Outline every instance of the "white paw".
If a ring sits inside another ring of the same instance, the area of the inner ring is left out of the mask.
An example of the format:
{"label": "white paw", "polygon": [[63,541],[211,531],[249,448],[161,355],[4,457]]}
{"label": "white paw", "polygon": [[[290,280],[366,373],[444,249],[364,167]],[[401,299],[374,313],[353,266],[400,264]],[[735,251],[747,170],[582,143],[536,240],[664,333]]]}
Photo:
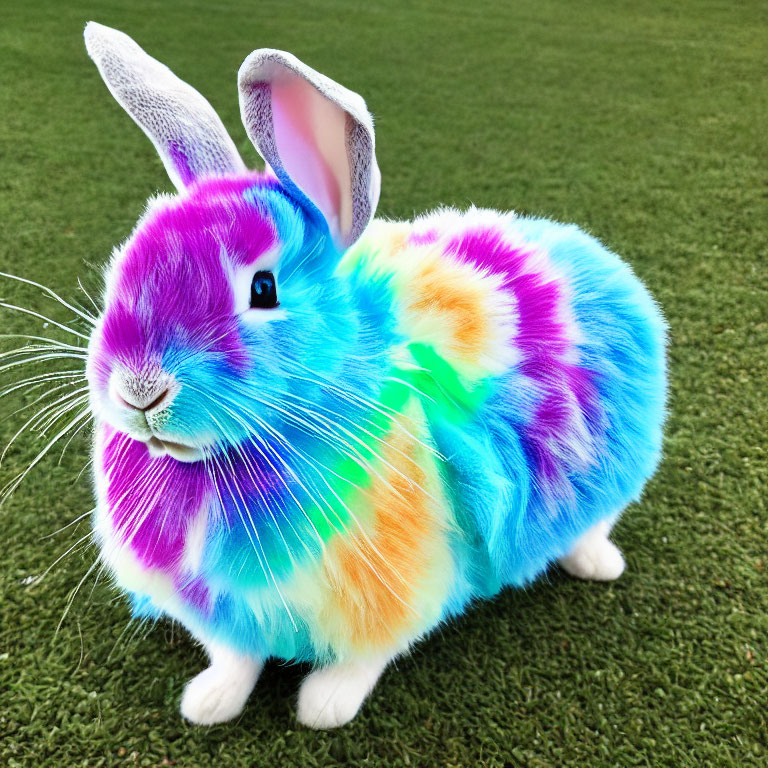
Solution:
{"label": "white paw", "polygon": [[199,725],[212,725],[230,720],[238,716],[242,711],[254,684],[249,675],[244,675],[239,678],[227,674],[223,674],[215,666],[211,666],[189,681],[184,690],[180,707],[181,713],[187,720]]}
{"label": "white paw", "polygon": [[299,692],[297,717],[300,723],[308,727],[319,729],[327,729],[341,726],[351,721],[374,686],[385,665],[367,666],[338,665],[317,670],[309,675],[303,682]]}
{"label": "white paw", "polygon": [[561,566],[571,575],[578,578],[601,581],[611,581],[617,579],[623,572],[625,568],[625,561],[619,549],[607,538],[603,535],[594,535],[590,532],[578,542],[573,551],[559,560]]}

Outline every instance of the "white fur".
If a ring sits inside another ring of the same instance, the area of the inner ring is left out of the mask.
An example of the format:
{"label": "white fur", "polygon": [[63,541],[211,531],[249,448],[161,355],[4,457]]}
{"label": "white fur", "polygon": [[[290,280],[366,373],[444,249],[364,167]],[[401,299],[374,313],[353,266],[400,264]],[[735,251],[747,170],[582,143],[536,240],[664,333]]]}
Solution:
{"label": "white fur", "polygon": [[391,657],[376,657],[366,660],[333,665],[313,671],[303,682],[299,692],[297,718],[305,726],[318,729],[325,729],[339,727],[351,721],[373,688],[389,662]]}
{"label": "white fur", "polygon": [[211,661],[211,665],[191,680],[185,687],[180,706],[181,714],[188,720],[199,725],[212,725],[233,719],[241,713],[263,667],[263,661],[238,654],[222,646],[214,644],[207,647]]}
{"label": "white fur", "polygon": [[205,544],[209,517],[210,501],[206,498],[199,512],[191,522],[187,530],[184,545],[182,564],[183,569],[194,575],[198,573],[202,560],[203,550]]}
{"label": "white fur", "polygon": [[584,534],[578,541],[570,553],[559,560],[559,564],[571,575],[578,578],[600,581],[611,581],[617,579],[623,572],[625,568],[625,561],[620,551],[609,539],[610,523],[606,521],[601,521]]}

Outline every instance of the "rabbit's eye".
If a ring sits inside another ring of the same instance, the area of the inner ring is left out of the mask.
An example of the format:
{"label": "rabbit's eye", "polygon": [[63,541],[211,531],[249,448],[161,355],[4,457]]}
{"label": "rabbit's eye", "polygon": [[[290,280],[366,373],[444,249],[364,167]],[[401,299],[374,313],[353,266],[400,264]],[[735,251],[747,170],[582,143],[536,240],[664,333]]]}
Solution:
{"label": "rabbit's eye", "polygon": [[278,306],[275,278],[272,272],[266,271],[260,271],[255,273],[251,283],[250,308],[273,308]]}

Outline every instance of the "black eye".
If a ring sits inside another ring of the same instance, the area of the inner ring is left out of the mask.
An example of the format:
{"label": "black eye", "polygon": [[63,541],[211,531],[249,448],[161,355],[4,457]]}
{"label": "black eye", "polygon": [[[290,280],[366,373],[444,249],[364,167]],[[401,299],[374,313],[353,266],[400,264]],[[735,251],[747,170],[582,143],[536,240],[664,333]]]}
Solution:
{"label": "black eye", "polygon": [[258,271],[254,276],[251,283],[250,304],[250,308],[273,308],[278,306],[275,278],[272,272],[266,271]]}

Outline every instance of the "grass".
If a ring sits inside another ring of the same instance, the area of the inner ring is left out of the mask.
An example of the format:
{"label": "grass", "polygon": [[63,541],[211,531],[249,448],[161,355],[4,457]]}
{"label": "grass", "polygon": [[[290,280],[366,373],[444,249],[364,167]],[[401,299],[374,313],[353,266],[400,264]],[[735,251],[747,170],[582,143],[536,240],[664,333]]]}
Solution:
{"label": "grass", "polygon": [[[79,273],[91,286],[112,245],[128,233],[149,193],[170,187],[150,144],[111,99],[82,48],[81,29],[89,17],[123,29],[211,98],[249,163],[257,162],[238,119],[234,74],[244,56],[257,46],[283,47],[365,95],[377,119],[379,160],[384,176],[380,213],[405,218],[439,203],[510,208],[580,223],[628,259],[659,300],[671,323],[671,407],[663,467],[615,531],[630,565],[624,578],[609,586],[572,581],[555,572],[526,591],[508,592],[430,638],[387,674],[359,719],[339,732],[317,733],[298,727],[292,714],[301,670],[270,666],[241,720],[206,730],[185,725],[175,710],[183,683],[203,666],[202,655],[179,630],[163,623],[151,631],[129,625],[127,608],[104,580],[86,580],[57,632],[68,598],[94,559],[93,548],[77,549],[59,561],[42,581],[34,580],[88,532],[85,522],[43,539],[91,507],[88,476],[74,480],[88,457],[87,439],[75,439],[59,465],[54,457],[37,468],[2,511],[0,586],[0,764],[7,766],[622,766],[765,766],[768,755],[768,460],[768,270],[766,4],[700,0],[568,3],[564,0],[393,2],[239,0],[102,4],[44,1],[7,6],[0,32],[0,268],[44,282],[73,299]],[[3,482],[28,463],[43,444],[28,437],[14,448],[1,469]],[[55,313],[34,289],[3,281],[0,297]],[[22,423],[12,400],[0,401],[0,436],[5,443]],[[2,313],[2,328],[30,334],[40,330],[33,318]]]}

